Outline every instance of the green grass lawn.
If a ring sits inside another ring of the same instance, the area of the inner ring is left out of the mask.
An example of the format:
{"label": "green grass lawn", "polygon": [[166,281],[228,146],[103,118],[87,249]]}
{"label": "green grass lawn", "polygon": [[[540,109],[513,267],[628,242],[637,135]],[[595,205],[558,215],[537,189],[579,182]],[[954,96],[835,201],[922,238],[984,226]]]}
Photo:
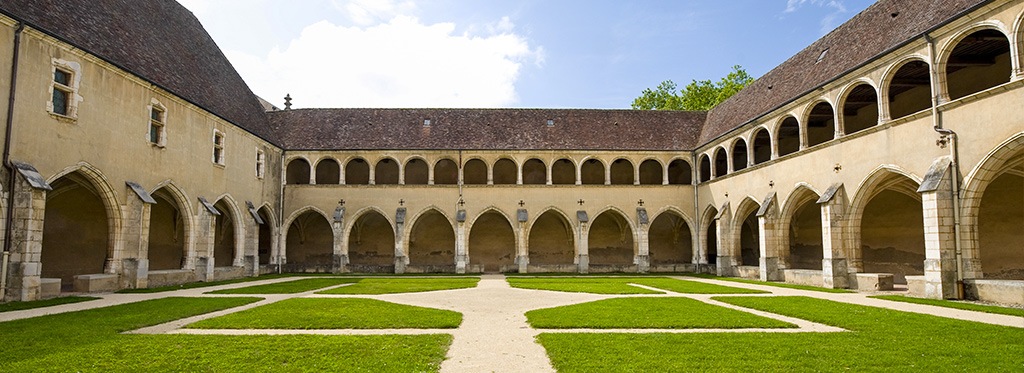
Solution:
{"label": "green grass lawn", "polygon": [[239,312],[197,322],[186,326],[190,328],[211,329],[377,329],[410,328],[438,329],[443,328],[457,328],[462,320],[462,315],[457,312],[405,305],[370,299],[352,298],[295,298],[281,301]]}
{"label": "green grass lawn", "polygon": [[756,280],[728,277],[723,277],[707,274],[699,274],[689,273],[684,276],[711,279],[726,281],[741,283],[770,286],[784,288],[832,293],[855,293],[855,291],[844,289],[836,289],[814,286],[802,285],[779,282],[768,282]]}
{"label": "green grass lawn", "polygon": [[951,308],[989,313],[1024,317],[1024,309],[986,305],[946,300],[927,299],[912,297],[893,295],[870,296],[873,298],[910,303],[930,305]]}
{"label": "green grass lawn", "polygon": [[44,300],[21,302],[0,303],[0,312],[4,312],[24,310],[66,304],[76,303],[99,299],[102,298],[94,297],[71,296],[67,297],[62,297]]}
{"label": "green grass lawn", "polygon": [[476,277],[452,277],[448,278],[367,278],[359,279],[352,285],[320,292],[317,294],[381,294],[404,293],[459,289],[476,287],[480,279]]}
{"label": "green grass lawn", "polygon": [[797,327],[792,324],[714,305],[687,298],[667,297],[646,297],[644,298],[617,298],[531,311],[526,313],[528,323],[535,328],[559,329],[574,328],[597,328],[601,329],[618,328],[622,329],[629,328],[685,329],[702,328],[726,329],[747,328],[778,328]]}
{"label": "green grass lawn", "polygon": [[336,285],[354,283],[360,280],[352,278],[310,278],[283,282],[230,289],[221,290],[209,292],[206,294],[293,294],[306,292]]}
{"label": "green grass lawn", "polygon": [[164,371],[227,372],[333,371],[382,372],[437,371],[451,341],[451,335],[382,336],[218,336],[180,335],[126,335],[121,332],[250,303],[260,298],[167,298],[123,305],[0,323],[0,345],[3,349],[0,359],[0,372],[60,371],[105,372],[160,372]]}
{"label": "green grass lawn", "polygon": [[997,326],[801,297],[723,297],[715,299],[738,305],[840,327],[850,331],[837,333],[724,333],[670,334],[569,334],[543,333],[537,338],[546,349],[555,367],[561,372],[678,371],[991,371],[1021,371],[1024,367],[1024,329]]}
{"label": "green grass lawn", "polygon": [[516,277],[506,279],[512,287],[527,289],[604,294],[663,294],[664,292],[651,290],[629,285],[630,284],[637,284],[680,293],[707,294],[736,294],[765,293],[761,291],[744,289],[662,277],[544,277],[534,278]]}

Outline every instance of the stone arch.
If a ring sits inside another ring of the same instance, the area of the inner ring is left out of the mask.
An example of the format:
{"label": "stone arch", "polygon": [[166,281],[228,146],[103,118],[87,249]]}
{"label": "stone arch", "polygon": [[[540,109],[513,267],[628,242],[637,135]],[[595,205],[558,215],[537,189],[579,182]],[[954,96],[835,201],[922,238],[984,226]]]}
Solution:
{"label": "stone arch", "polygon": [[724,147],[718,147],[714,153],[714,171],[713,178],[717,178],[722,177],[728,174],[729,169],[729,165],[728,152]]}
{"label": "stone arch", "polygon": [[323,157],[317,163],[315,169],[315,180],[316,184],[335,185],[340,183],[340,177],[341,173],[340,166],[337,160],[331,157]]}
{"label": "stone arch", "polygon": [[[454,185],[458,184],[459,174],[459,168],[457,163],[453,159],[445,157],[438,160],[433,167],[434,168],[433,175],[434,173],[433,182],[436,185]],[[483,182],[486,183],[486,170],[484,174]]]}
{"label": "stone arch", "polygon": [[800,182],[787,198],[780,214],[781,221],[779,226],[782,230],[778,236],[781,251],[778,256],[783,259],[786,268],[799,269],[822,270],[823,253],[821,207],[817,204],[820,194],[809,185]]}
{"label": "stone arch", "polygon": [[923,56],[913,55],[892,65],[884,76],[881,93],[883,103],[882,114],[884,118],[898,119],[927,109],[931,107],[931,74],[930,67]]}
{"label": "stone arch", "polygon": [[841,110],[841,133],[849,135],[870,128],[878,124],[879,118],[879,109],[877,89],[871,81],[865,78],[856,81],[847,86],[845,90],[840,94]]}
{"label": "stone arch", "polygon": [[1021,250],[1020,242],[1024,236],[1024,150],[1024,133],[1019,133],[1002,143],[987,154],[971,171],[965,179],[962,203],[963,255],[965,263],[965,278],[986,278],[1024,280],[1024,254]]}
{"label": "stone arch", "polygon": [[421,211],[409,221],[410,228],[406,234],[407,250],[406,256],[409,260],[409,266],[417,268],[424,272],[455,272],[455,250],[456,246],[455,227],[451,219],[439,207],[431,206]]}
{"label": "stone arch", "polygon": [[570,158],[562,158],[553,162],[551,166],[551,179],[553,185],[571,185],[576,184],[576,165]]}
{"label": "stone arch", "polygon": [[428,185],[430,173],[429,171],[430,167],[424,158],[420,157],[410,157],[406,162],[403,168],[403,174],[404,176],[403,180],[405,185]]}
{"label": "stone arch", "polygon": [[506,157],[502,157],[495,161],[493,166],[492,175],[493,185],[513,185],[517,184],[518,178],[518,165],[513,159]]}
{"label": "stone arch", "polygon": [[309,160],[304,157],[299,156],[292,159],[288,162],[286,170],[286,184],[295,185],[304,185],[310,183],[310,175],[311,169]]}
{"label": "stone arch", "polygon": [[619,157],[609,163],[609,174],[610,184],[615,185],[632,185],[635,183],[634,174],[634,167],[632,161],[623,157]]}
{"label": "stone arch", "polygon": [[793,115],[788,115],[780,120],[774,137],[775,140],[776,154],[780,157],[797,152],[801,149],[801,139],[803,136],[802,127],[798,120]]}
{"label": "stone arch", "polygon": [[536,158],[530,158],[522,164],[522,180],[523,184],[542,185],[547,183],[547,168],[543,160]]}
{"label": "stone arch", "polygon": [[285,221],[287,229],[284,241],[285,245],[283,249],[286,264],[289,271],[307,272],[312,271],[327,272],[331,271],[334,260],[334,240],[335,232],[328,215],[318,208],[313,206],[306,206],[292,213]]}
{"label": "stone arch", "polygon": [[257,246],[258,264],[263,265],[268,265],[274,262],[273,258],[278,256],[277,251],[279,251],[276,240],[273,238],[277,236],[278,223],[272,207],[269,203],[265,203],[256,211],[264,223],[257,227]]}
{"label": "stone arch", "polygon": [[517,239],[514,229],[513,221],[501,210],[493,206],[485,209],[468,224],[467,229],[469,233],[468,244],[468,252],[470,265],[479,266],[483,272],[491,273],[508,271],[514,266],[517,253]]}
{"label": "stone arch", "polygon": [[943,79],[944,98],[955,100],[1011,81],[1013,74],[1010,38],[1003,24],[997,21],[982,21],[963,30],[943,46],[936,62],[936,72]]}
{"label": "stone arch", "polygon": [[761,205],[752,198],[748,196],[737,205],[731,226],[732,230],[732,238],[731,243],[733,247],[731,251],[736,256],[740,258],[740,265],[747,266],[759,266],[760,258],[760,235],[758,218],[756,214]]}
{"label": "stone arch", "polygon": [[576,257],[575,243],[577,239],[575,227],[564,212],[554,207],[548,207],[540,212],[530,225],[526,233],[528,253],[531,265],[573,265]]}
{"label": "stone arch", "polygon": [[737,171],[745,169],[748,165],[748,152],[747,143],[745,139],[739,136],[733,143],[731,147],[731,154],[732,160],[731,165],[733,170]]}
{"label": "stone arch", "polygon": [[642,185],[662,185],[664,180],[664,165],[658,160],[653,158],[649,158],[640,163],[639,170],[639,183]]}
{"label": "stone arch", "polygon": [[376,207],[366,207],[354,213],[343,237],[349,261],[348,268],[354,272],[394,272],[395,252],[395,226],[388,214]]}
{"label": "stone arch", "polygon": [[400,163],[395,159],[391,157],[383,157],[378,160],[373,169],[374,177],[374,185],[395,185],[399,184],[400,178]]}
{"label": "stone arch", "polygon": [[479,158],[471,158],[466,161],[463,170],[463,180],[464,184],[475,185],[484,185],[488,184],[488,166],[486,162]]}
{"label": "stone arch", "polygon": [[190,258],[194,256],[190,251],[194,250],[194,224],[188,198],[180,188],[168,181],[161,184],[149,194],[158,202],[150,208],[148,247],[149,270],[170,270],[186,268]]}
{"label": "stone arch", "polygon": [[920,182],[918,178],[893,166],[884,165],[878,167],[860,183],[851,204],[847,220],[848,244],[851,269],[857,272],[878,272],[894,274],[894,282],[902,284],[906,283],[905,276],[922,274],[925,256],[923,214],[920,194],[916,193]]}
{"label": "stone arch", "polygon": [[580,165],[581,181],[582,185],[604,185],[606,182],[606,173],[604,163],[599,159],[591,157],[583,160]]}
{"label": "stone arch", "polygon": [[355,157],[346,161],[345,172],[345,185],[368,185],[370,182],[370,169],[369,162],[360,157]]}
{"label": "stone arch", "polygon": [[220,215],[214,217],[213,248],[212,253],[215,267],[223,267],[234,266],[239,263],[242,257],[244,242],[244,224],[236,202],[230,195],[225,194],[218,198],[213,205],[215,209],[219,211]]}
{"label": "stone arch", "polygon": [[809,147],[824,143],[833,140],[836,132],[835,113],[834,106],[827,100],[823,99],[814,102],[809,105],[804,118],[805,131],[807,139],[807,146]]}
{"label": "stone arch", "polygon": [[1011,44],[1012,52],[1015,57],[1013,61],[1014,72],[1019,80],[1024,72],[1024,11],[1017,16],[1014,26],[1013,34],[1017,41]]}
{"label": "stone arch", "polygon": [[634,260],[637,253],[636,229],[625,213],[614,207],[608,207],[595,215],[587,226],[588,248],[589,262],[591,267],[598,266],[615,266],[615,269],[623,269],[622,266],[629,266],[635,264]]}
{"label": "stone arch", "polygon": [[651,265],[683,264],[692,263],[694,256],[693,243],[691,228],[691,224],[683,213],[675,207],[666,207],[656,214],[648,229],[649,255]]}
{"label": "stone arch", "polygon": [[712,178],[712,169],[709,156],[706,154],[701,154],[699,161],[699,170],[698,174],[700,182],[709,182]]}
{"label": "stone arch", "polygon": [[703,256],[707,264],[717,266],[718,256],[719,251],[718,244],[718,237],[716,217],[720,212],[714,206],[708,205],[701,217],[701,231],[699,235],[698,245],[703,251],[698,257]]}
{"label": "stone arch", "polygon": [[122,218],[116,196],[103,174],[90,164],[82,163],[65,169],[47,180],[54,189],[47,192],[43,227],[40,261],[42,278],[61,278],[62,288],[70,290],[73,285],[74,276],[86,274],[111,273],[116,270],[109,265],[119,259],[114,249],[120,231]]}
{"label": "stone arch", "polygon": [[755,165],[767,162],[772,159],[772,144],[773,142],[770,130],[764,126],[760,126],[755,128],[753,132],[751,144],[753,156],[753,164]]}
{"label": "stone arch", "polygon": [[676,158],[671,161],[667,167],[668,179],[668,184],[673,185],[692,185],[692,170],[689,162],[681,158]]}

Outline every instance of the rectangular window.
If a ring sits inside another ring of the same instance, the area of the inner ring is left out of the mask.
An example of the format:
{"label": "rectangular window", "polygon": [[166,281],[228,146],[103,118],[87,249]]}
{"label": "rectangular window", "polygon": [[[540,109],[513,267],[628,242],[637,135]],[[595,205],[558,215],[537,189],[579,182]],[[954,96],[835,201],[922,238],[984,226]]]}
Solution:
{"label": "rectangular window", "polygon": [[69,104],[71,95],[73,91],[71,87],[72,73],[68,71],[56,68],[54,73],[53,86],[53,98],[52,96],[53,112],[56,114],[67,116],[69,115]]}
{"label": "rectangular window", "polygon": [[156,106],[151,107],[149,133],[149,140],[153,145],[164,146],[165,116],[165,111]]}
{"label": "rectangular window", "polygon": [[256,165],[256,177],[260,179],[264,178],[265,162],[265,153],[261,150],[257,148]]}
{"label": "rectangular window", "polygon": [[213,149],[213,162],[220,165],[224,165],[224,135],[220,131],[214,130]]}

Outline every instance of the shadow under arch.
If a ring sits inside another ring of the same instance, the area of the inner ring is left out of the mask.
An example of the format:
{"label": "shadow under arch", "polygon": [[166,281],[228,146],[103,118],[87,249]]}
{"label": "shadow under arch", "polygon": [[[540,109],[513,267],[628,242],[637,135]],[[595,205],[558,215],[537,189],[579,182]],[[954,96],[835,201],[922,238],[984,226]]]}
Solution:
{"label": "shadow under arch", "polygon": [[[656,213],[649,226],[648,230],[649,254],[652,271],[663,265],[692,264],[694,257],[692,223],[679,208],[668,206]],[[672,268],[673,272],[677,268]]]}
{"label": "shadow under arch", "polygon": [[343,252],[347,254],[348,260],[348,269],[353,272],[362,273],[393,273],[395,269],[395,237],[395,226],[387,213],[376,207],[365,207],[355,212],[343,235]]}
{"label": "shadow under arch", "polygon": [[574,225],[565,213],[556,207],[545,207],[531,223],[525,235],[528,243],[527,247],[531,271],[538,269],[542,271],[575,271],[577,233]]}
{"label": "shadow under arch", "polygon": [[149,271],[183,269],[188,269],[195,254],[195,245],[194,240],[195,224],[188,198],[182,190],[170,180],[161,183],[149,193],[158,202],[150,207],[150,216],[148,242]]}
{"label": "shadow under arch", "polygon": [[285,261],[285,271],[292,272],[329,272],[333,269],[334,259],[334,242],[335,232],[330,220],[325,212],[314,206],[306,206],[295,211],[285,220],[287,229],[282,250]]}
{"label": "shadow under arch", "polygon": [[607,270],[626,271],[636,264],[637,244],[636,230],[634,225],[623,211],[613,206],[609,206],[595,214],[587,226],[588,248],[589,261],[591,269],[598,269],[602,266],[611,266]]}
{"label": "shadow under arch", "polygon": [[426,272],[430,273],[443,272],[455,272],[456,248],[455,227],[453,222],[443,210],[436,206],[430,206],[423,209],[408,221],[409,227],[406,234],[406,255],[409,259],[407,272]]}
{"label": "shadow under arch", "polygon": [[469,233],[467,251],[472,272],[511,272],[517,269],[516,263],[518,238],[515,232],[513,220],[497,207],[491,206],[482,211],[467,225],[466,229]]}
{"label": "shadow under arch", "polygon": [[788,195],[780,213],[780,230],[777,234],[779,244],[778,248],[779,252],[772,255],[781,258],[785,268],[797,269],[822,270],[822,261],[824,257],[822,238],[822,230],[821,207],[817,204],[820,194],[811,186],[805,183],[800,183]]}
{"label": "shadow under arch", "polygon": [[965,278],[979,278],[1024,280],[1024,255],[1020,254],[1019,244],[1024,238],[1024,162],[1024,133],[1018,133],[1003,142],[987,154],[970,172],[965,178],[962,201],[962,240]]}
{"label": "shadow under arch", "polygon": [[761,241],[758,218],[756,214],[760,207],[759,203],[751,197],[746,197],[737,205],[731,226],[731,235],[732,235],[730,252],[731,256],[740,258],[739,265],[746,266],[760,266],[760,241]]}
{"label": "shadow under arch", "polygon": [[848,211],[847,226],[848,237],[847,246],[851,270],[856,272],[893,273],[895,283],[906,284],[905,275],[922,275],[925,256],[923,215],[921,197],[917,192],[920,180],[892,165],[884,165],[877,168],[859,184]]}

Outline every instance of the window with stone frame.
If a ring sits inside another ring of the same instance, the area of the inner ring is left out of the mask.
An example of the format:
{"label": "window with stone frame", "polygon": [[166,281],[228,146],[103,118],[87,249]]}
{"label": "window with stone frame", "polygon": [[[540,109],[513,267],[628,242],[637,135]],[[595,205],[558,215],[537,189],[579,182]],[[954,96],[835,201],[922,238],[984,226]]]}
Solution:
{"label": "window with stone frame", "polygon": [[257,149],[256,160],[256,176],[259,180],[263,178],[265,173],[265,153],[262,149]]}
{"label": "window with stone frame", "polygon": [[150,107],[150,115],[148,137],[148,141],[153,145],[160,147],[164,147],[166,142],[166,118],[167,110],[162,105],[155,101]]}
{"label": "window with stone frame", "polygon": [[74,72],[70,69],[60,66],[55,66],[54,70],[52,88],[51,113],[68,117],[72,117],[72,103],[75,91],[74,86]]}
{"label": "window with stone frame", "polygon": [[223,166],[225,163],[224,158],[224,145],[225,141],[224,134],[218,130],[214,130],[213,143],[213,155],[212,160],[215,164]]}

